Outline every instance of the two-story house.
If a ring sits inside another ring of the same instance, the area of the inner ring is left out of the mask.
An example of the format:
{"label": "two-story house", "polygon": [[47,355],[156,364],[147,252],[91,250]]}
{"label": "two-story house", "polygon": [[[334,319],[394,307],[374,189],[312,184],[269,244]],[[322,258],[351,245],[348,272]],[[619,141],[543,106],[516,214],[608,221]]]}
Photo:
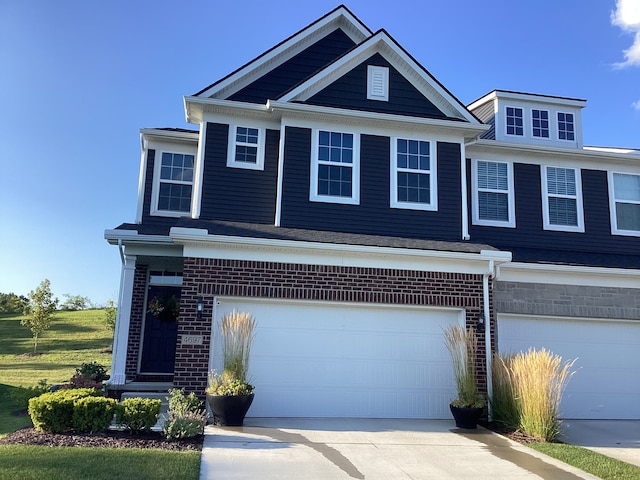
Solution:
{"label": "two-story house", "polygon": [[[495,90],[466,107],[384,30],[373,32],[342,5],[217,82],[184,99],[186,118],[196,129],[141,129],[142,152],[136,221],[105,232],[106,239],[121,250],[122,272],[110,388],[131,389],[140,381],[168,382],[203,395],[209,369],[219,367],[220,350],[215,331],[221,316],[234,309],[252,312],[258,322],[249,372],[257,394],[249,415],[449,418],[448,403],[455,390],[450,362],[443,340],[443,329],[452,323],[477,328],[481,339],[478,363],[482,389],[491,389],[487,371],[492,352],[543,346],[567,358],[581,357],[564,405],[566,416],[577,418],[640,418],[640,355],[635,348],[640,339],[640,153],[631,150],[589,149],[582,144],[581,100]],[[163,318],[156,301],[175,298],[175,315]]]}

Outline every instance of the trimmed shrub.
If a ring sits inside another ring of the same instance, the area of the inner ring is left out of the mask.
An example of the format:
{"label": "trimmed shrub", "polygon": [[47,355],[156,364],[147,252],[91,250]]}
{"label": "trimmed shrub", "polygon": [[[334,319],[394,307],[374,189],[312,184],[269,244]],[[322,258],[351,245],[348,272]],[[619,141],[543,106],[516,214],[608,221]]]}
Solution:
{"label": "trimmed shrub", "polygon": [[169,390],[169,397],[167,397],[169,410],[169,413],[180,414],[190,412],[197,412],[203,409],[203,402],[197,398],[197,397],[193,391],[189,395],[185,395],[184,389],[173,388]]}
{"label": "trimmed shrub", "polygon": [[28,411],[35,428],[40,431],[51,433],[58,433],[63,432],[72,428],[73,424],[72,420],[73,416],[74,402],[81,398],[92,396],[102,396],[102,392],[94,389],[67,389],[43,394],[29,400],[29,404]]}
{"label": "trimmed shrub", "polygon": [[144,432],[148,432],[157,422],[161,408],[161,401],[157,400],[141,398],[129,398],[122,401],[118,406],[116,413],[116,423],[122,426],[131,432],[139,434]]}
{"label": "trimmed shrub", "polygon": [[88,363],[82,363],[80,368],[76,368],[76,375],[81,374],[85,379],[89,379],[99,383],[100,383],[110,378],[107,373],[107,369],[102,365],[95,361]]}
{"label": "trimmed shrub", "polygon": [[76,400],[74,404],[72,420],[73,427],[75,431],[83,433],[91,433],[107,431],[113,419],[117,404],[115,399],[100,397],[84,397]]}

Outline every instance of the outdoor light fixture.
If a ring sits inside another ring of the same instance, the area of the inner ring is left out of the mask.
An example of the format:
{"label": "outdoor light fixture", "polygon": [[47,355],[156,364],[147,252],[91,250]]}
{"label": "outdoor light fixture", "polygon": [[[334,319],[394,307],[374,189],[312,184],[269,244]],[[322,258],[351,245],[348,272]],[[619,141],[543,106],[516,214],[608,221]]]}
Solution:
{"label": "outdoor light fixture", "polygon": [[204,307],[204,302],[202,297],[198,297],[197,300],[196,308],[197,316],[198,319],[202,318],[203,311]]}
{"label": "outdoor light fixture", "polygon": [[479,331],[484,331],[485,329],[485,318],[484,313],[481,313],[478,315],[476,329]]}

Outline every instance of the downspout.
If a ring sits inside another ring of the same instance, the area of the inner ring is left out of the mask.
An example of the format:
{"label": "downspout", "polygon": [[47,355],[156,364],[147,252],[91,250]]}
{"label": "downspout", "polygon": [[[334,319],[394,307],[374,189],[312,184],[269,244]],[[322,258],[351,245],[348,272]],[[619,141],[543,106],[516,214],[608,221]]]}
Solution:
{"label": "downspout", "polygon": [[[489,296],[489,281],[494,275],[494,271],[495,267],[494,260],[489,260],[489,267],[487,272],[483,276],[483,309],[485,321],[485,340],[486,362],[487,394],[489,400],[492,396],[492,382],[491,369],[492,361],[491,338],[491,322]],[[489,419],[492,418],[490,402],[487,402]]]}
{"label": "downspout", "polygon": [[461,203],[462,201],[461,210],[461,224],[462,240],[470,240],[468,221],[468,206],[467,183],[466,154],[465,145],[463,142],[461,145]]}
{"label": "downspout", "polygon": [[283,121],[280,128],[279,148],[278,171],[277,183],[276,202],[274,225],[279,227],[281,223],[281,211],[283,188],[284,155],[285,131],[286,127]]}

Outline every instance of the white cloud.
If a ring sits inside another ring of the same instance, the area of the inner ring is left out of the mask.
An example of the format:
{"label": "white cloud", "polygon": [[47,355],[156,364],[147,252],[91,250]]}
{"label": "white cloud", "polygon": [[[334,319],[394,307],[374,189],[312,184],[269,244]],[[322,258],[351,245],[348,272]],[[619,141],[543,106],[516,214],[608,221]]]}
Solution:
{"label": "white cloud", "polygon": [[637,101],[632,103],[632,107],[636,110],[639,110],[640,112],[640,100]]}
{"label": "white cloud", "polygon": [[613,65],[618,68],[624,68],[630,66],[640,66],[640,0],[616,0],[616,10],[611,13],[611,20],[612,24],[617,26],[626,32],[634,34],[634,39],[633,43],[629,49],[624,50],[625,61]]}

